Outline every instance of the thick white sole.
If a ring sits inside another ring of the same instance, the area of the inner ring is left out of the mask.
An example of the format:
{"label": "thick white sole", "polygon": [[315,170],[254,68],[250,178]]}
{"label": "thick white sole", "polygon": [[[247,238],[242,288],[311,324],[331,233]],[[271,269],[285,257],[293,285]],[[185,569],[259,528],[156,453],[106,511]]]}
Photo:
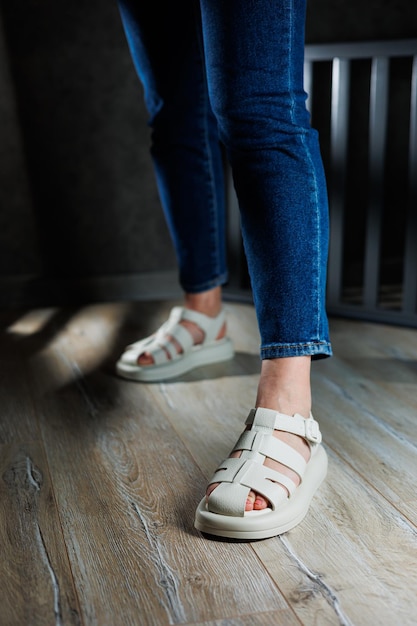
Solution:
{"label": "thick white sole", "polygon": [[156,382],[163,381],[178,377],[198,367],[232,359],[234,355],[233,345],[230,339],[226,338],[216,341],[208,345],[198,345],[194,346],[187,352],[174,359],[160,365],[151,365],[142,367],[124,362],[121,358],[116,365],[116,371],[120,376],[124,378],[141,382]]}
{"label": "thick white sole", "polygon": [[307,514],[312,498],[326,476],[328,463],[327,455],[321,444],[317,449],[307,465],[303,480],[291,498],[275,511],[269,508],[261,511],[246,512],[243,517],[236,517],[216,514],[207,510],[206,497],[202,499],[196,511],[195,528],[204,533],[217,536],[245,540],[252,540],[269,538],[285,533],[299,524]]}

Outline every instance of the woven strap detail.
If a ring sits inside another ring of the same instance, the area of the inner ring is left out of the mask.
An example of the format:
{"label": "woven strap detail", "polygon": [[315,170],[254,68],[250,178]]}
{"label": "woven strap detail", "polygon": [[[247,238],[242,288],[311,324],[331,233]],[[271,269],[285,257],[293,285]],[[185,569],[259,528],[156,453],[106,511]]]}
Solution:
{"label": "woven strap detail", "polygon": [[147,351],[151,352],[153,360],[155,365],[159,365],[165,363],[168,359],[167,354],[164,349],[155,344],[146,349],[148,350]]}
{"label": "woven strap detail", "polygon": [[296,483],[286,475],[264,465],[265,459],[269,458],[293,470],[302,481],[307,463],[301,454],[272,434],[274,430],[286,431],[304,437],[313,448],[321,441],[321,435],[317,423],[310,414],[310,419],[305,419],[301,415],[289,416],[267,409],[259,408],[250,412],[246,423],[253,427],[241,435],[233,451],[242,453],[238,458],[229,458],[222,462],[210,481],[210,484],[220,483],[211,493],[208,500],[208,507],[210,511],[224,515],[243,516],[247,497],[251,490],[260,494],[268,500],[272,509],[276,509],[287,497],[287,492],[290,498],[297,487]]}
{"label": "woven strap detail", "polygon": [[221,483],[211,494],[208,501],[209,511],[227,515],[243,516],[247,497],[252,490],[262,495],[270,502],[273,509],[277,508],[287,498],[285,488],[291,495],[296,488],[295,483],[288,477],[261,464],[240,458],[229,458],[224,461],[214,475],[210,483]]}
{"label": "woven strap detail", "polygon": [[302,478],[305,470],[306,462],[302,456],[290,446],[271,435],[250,430],[243,433],[235,446],[234,451],[243,450],[240,458],[247,459],[251,459],[259,463],[263,463],[267,457],[286,466],[294,471]]}
{"label": "woven strap detail", "polygon": [[[183,320],[188,320],[198,325],[204,331],[204,339],[201,345],[209,343],[216,339],[220,330],[225,322],[225,314],[223,310],[216,318],[212,318],[200,313],[186,309],[182,307],[174,307],[171,311],[169,318],[159,329],[153,336],[147,338],[134,343],[127,348],[135,361],[142,354],[146,352],[150,354],[153,358],[155,366],[165,363],[169,360],[174,360],[181,357],[181,355],[189,351],[194,345],[194,341],[192,335],[184,326],[179,323]],[[179,345],[182,351],[178,352],[177,347],[172,340],[175,340]]]}
{"label": "woven strap detail", "polygon": [[[251,459],[247,460],[241,458],[229,458],[222,462],[211,479],[210,484],[218,482],[227,482],[232,483],[236,481],[257,492],[264,493],[265,490],[271,490],[276,488],[278,482],[284,486],[290,493],[294,492],[296,486],[292,479],[278,471],[255,462]],[[264,479],[268,481],[266,485],[261,484]],[[282,493],[282,488],[278,490]]]}
{"label": "woven strap detail", "polygon": [[177,324],[171,328],[169,332],[170,336],[177,341],[183,351],[184,352],[188,351],[193,345],[193,339],[192,335],[188,331],[188,330],[179,324]]}

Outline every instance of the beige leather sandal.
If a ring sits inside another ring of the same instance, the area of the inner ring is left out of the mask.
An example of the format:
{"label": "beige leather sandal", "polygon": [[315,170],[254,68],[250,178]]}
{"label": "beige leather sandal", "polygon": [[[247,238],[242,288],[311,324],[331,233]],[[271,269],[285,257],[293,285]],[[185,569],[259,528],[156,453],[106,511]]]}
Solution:
{"label": "beige leather sandal", "polygon": [[[179,376],[193,369],[201,366],[233,359],[234,352],[232,343],[229,338],[216,339],[225,321],[225,314],[222,310],[217,317],[213,318],[198,312],[181,307],[174,307],[167,322],[153,335],[128,346],[116,364],[116,370],[119,375],[125,378],[143,382],[152,382],[168,380]],[[204,339],[201,344],[195,345],[193,338],[186,328],[179,323],[183,320],[187,320],[196,324],[204,333]],[[139,356],[145,353],[150,353],[155,363],[142,366],[138,364]],[[181,346],[181,352],[178,353],[177,345],[173,343],[172,338]]]}
{"label": "beige leather sandal", "polygon": [[[272,537],[288,531],[300,523],[308,511],[312,497],[326,476],[327,470],[327,454],[320,444],[322,439],[318,424],[311,415],[308,420],[299,415],[289,416],[269,409],[259,408],[251,411],[246,423],[251,429],[244,432],[239,439],[233,451],[241,451],[240,458],[227,458],[216,471],[209,484],[220,483],[212,492],[208,498],[203,498],[197,509],[194,527],[205,533],[224,537],[248,540]],[[290,446],[273,436],[273,430],[280,430],[301,436],[309,443],[311,456],[308,462]],[[245,512],[246,499],[251,490],[264,496],[270,504],[270,508]],[[264,465],[265,458],[270,458],[292,469],[302,480],[298,486],[287,476]]]}

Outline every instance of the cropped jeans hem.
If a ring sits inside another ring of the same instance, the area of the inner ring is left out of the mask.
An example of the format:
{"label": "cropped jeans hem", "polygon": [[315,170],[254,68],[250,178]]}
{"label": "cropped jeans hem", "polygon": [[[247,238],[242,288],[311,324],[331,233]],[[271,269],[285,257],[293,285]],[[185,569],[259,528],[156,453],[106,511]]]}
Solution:
{"label": "cropped jeans hem", "polygon": [[303,343],[289,344],[285,343],[279,344],[278,343],[261,346],[260,355],[262,360],[290,357],[303,356],[311,356],[313,360],[315,360],[332,356],[332,351],[331,344],[326,341],[312,341]]}
{"label": "cropped jeans hem", "polygon": [[228,280],[228,273],[226,272],[221,274],[210,280],[205,281],[199,284],[195,285],[188,284],[180,278],[180,283],[182,288],[185,293],[191,294],[195,294],[204,292],[226,284]]}

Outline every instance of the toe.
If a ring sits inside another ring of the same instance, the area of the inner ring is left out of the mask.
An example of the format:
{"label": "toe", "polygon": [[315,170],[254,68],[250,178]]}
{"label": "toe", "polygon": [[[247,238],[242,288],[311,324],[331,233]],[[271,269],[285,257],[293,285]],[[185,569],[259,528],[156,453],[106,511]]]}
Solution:
{"label": "toe", "polygon": [[206,491],[206,499],[208,502],[208,499],[211,494],[214,490],[219,484],[220,483],[214,483],[209,485]]}
{"label": "toe", "polygon": [[256,499],[256,494],[252,491],[250,491],[246,500],[245,508],[245,512],[254,510],[254,506]]}
{"label": "toe", "polygon": [[153,365],[153,359],[152,355],[146,352],[144,353],[143,353],[137,358],[137,362],[139,366]]}
{"label": "toe", "polygon": [[268,508],[269,504],[267,500],[258,494],[257,493],[253,506],[254,510],[262,510]]}

